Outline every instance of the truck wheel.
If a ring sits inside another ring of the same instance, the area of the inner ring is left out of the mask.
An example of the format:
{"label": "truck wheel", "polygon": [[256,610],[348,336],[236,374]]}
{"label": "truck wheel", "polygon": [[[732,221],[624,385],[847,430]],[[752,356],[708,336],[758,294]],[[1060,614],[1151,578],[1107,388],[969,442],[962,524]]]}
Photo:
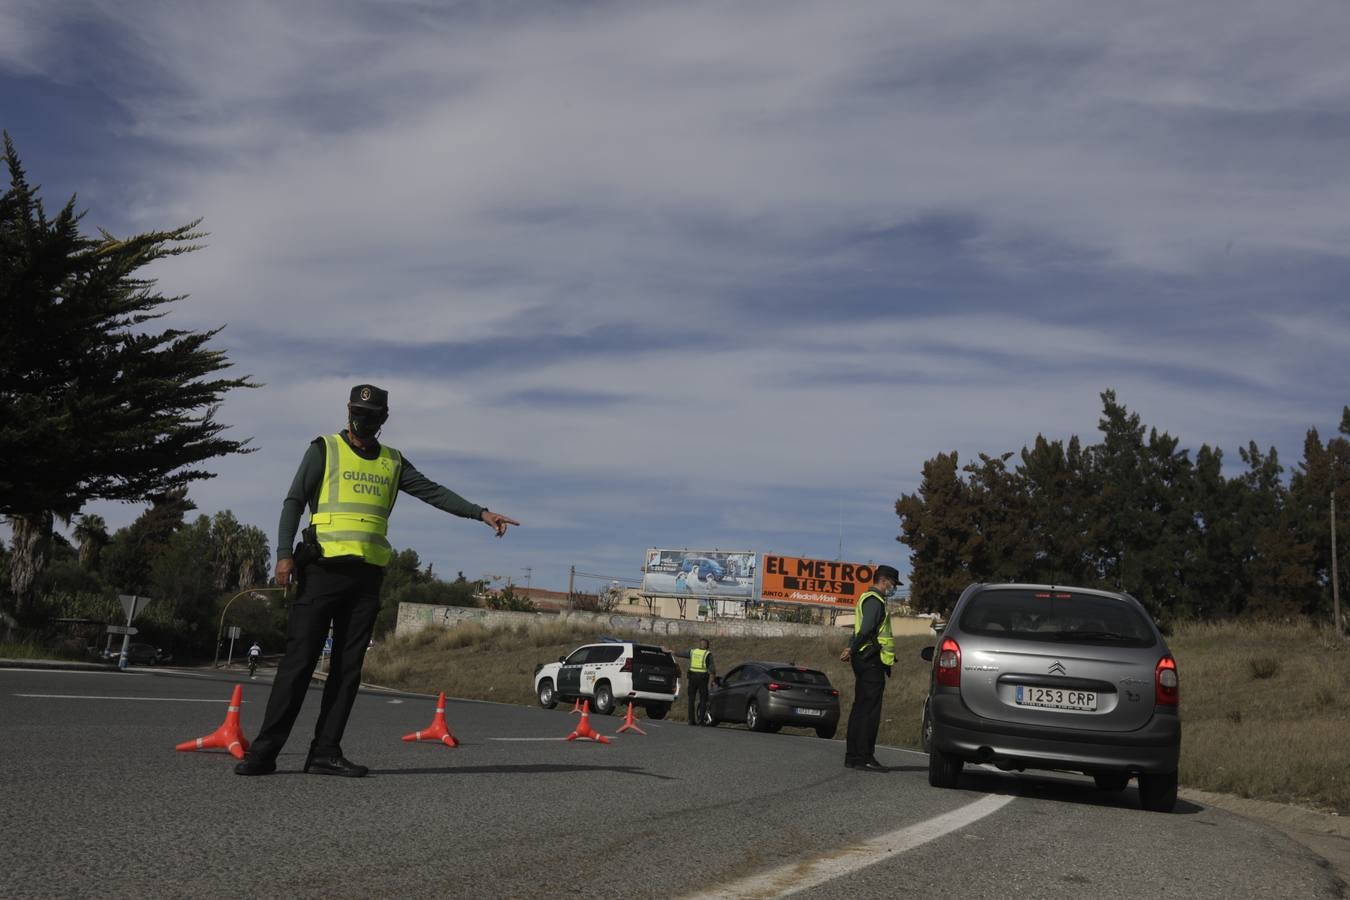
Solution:
{"label": "truck wheel", "polygon": [[602,715],[609,715],[613,713],[615,706],[612,690],[609,684],[602,682],[594,687],[593,708],[596,713]]}
{"label": "truck wheel", "polygon": [[552,680],[550,679],[543,679],[538,686],[538,699],[541,706],[546,709],[552,709],[556,707],[557,703],[557,699]]}
{"label": "truck wheel", "polygon": [[670,709],[670,703],[650,703],[645,707],[648,718],[655,720],[660,720],[665,718]]}

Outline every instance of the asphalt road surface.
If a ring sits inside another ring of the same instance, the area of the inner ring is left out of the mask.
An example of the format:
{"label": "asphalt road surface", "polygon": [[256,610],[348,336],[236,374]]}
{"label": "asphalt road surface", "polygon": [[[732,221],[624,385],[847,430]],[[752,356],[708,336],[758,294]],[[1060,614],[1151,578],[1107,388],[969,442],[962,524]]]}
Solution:
{"label": "asphalt road surface", "polygon": [[[961,897],[1340,897],[1343,886],[1310,852],[1271,828],[1183,801],[1172,816],[1141,812],[1133,786],[1120,794],[1101,793],[1086,779],[1068,776],[1029,777],[969,768],[957,791],[928,787],[925,755],[881,748],[888,774],[843,769],[841,742],[640,720],[648,735],[615,735],[620,717],[592,717],[611,745],[564,741],[578,719],[567,711],[450,700],[446,716],[460,748],[399,740],[433,720],[435,698],[364,691],[358,699],[343,746],[347,756],[373,769],[365,780],[300,774],[319,699],[312,691],[275,776],[244,779],[233,774],[234,759],[222,752],[174,752],[176,743],[212,733],[223,720],[236,676],[184,671],[80,672],[0,668],[0,897],[386,897],[390,896],[647,898],[652,897]],[[242,723],[250,737],[258,728],[269,686],[244,677]]]}

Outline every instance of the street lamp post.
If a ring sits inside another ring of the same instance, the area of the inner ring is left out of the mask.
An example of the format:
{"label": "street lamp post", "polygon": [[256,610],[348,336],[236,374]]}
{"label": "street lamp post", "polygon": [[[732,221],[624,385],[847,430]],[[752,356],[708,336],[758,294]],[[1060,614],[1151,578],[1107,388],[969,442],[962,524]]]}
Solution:
{"label": "street lamp post", "polygon": [[1343,634],[1343,628],[1340,610],[1337,547],[1336,520],[1336,497],[1334,487],[1331,496],[1331,573],[1333,600],[1333,621],[1335,636],[1339,643]]}
{"label": "street lamp post", "polygon": [[240,597],[251,593],[280,592],[284,594],[287,589],[280,587],[269,587],[265,588],[249,588],[236,594],[226,603],[221,612],[217,635],[217,642],[215,648],[215,657],[214,668],[219,668],[219,652],[225,614],[231,604]]}

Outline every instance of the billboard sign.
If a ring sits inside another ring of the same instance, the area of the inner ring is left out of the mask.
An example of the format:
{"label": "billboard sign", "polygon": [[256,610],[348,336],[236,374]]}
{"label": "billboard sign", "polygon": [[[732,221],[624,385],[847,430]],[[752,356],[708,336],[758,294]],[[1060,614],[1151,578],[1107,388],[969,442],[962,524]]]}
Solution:
{"label": "billboard sign", "polygon": [[763,556],[761,595],[763,601],[806,604],[820,606],[852,609],[860,596],[871,586],[875,567],[871,564],[850,563],[837,561],[770,555]]}
{"label": "billboard sign", "polygon": [[690,550],[648,549],[644,563],[642,593],[646,595],[707,600],[753,600],[756,554],[752,552],[734,552],[715,550]]}

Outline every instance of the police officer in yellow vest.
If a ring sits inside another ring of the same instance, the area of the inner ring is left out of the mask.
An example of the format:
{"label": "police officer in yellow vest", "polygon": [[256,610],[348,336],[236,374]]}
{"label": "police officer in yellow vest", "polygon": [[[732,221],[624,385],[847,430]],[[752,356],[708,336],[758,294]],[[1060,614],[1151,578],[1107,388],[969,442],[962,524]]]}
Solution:
{"label": "police officer in yellow vest", "polygon": [[895,648],[886,598],[900,582],[898,570],[888,565],[880,565],[875,568],[872,586],[856,602],[853,640],[840,656],[841,661],[851,662],[855,677],[854,701],[848,720],[845,767],[882,773],[888,770],[875,757],[875,747],[880,724],[883,693],[895,659]]}
{"label": "police officer in yellow vest", "polygon": [[690,659],[687,679],[688,721],[690,725],[703,725],[701,713],[707,703],[709,681],[715,674],[715,665],[708,638],[700,639],[700,648],[692,648],[686,653],[676,653],[677,657]]}
{"label": "police officer in yellow vest", "polygon": [[[517,521],[470,502],[424,476],[396,450],[380,443],[377,436],[388,417],[388,392],[367,383],[351,388],[347,430],[316,439],[309,445],[282,507],[275,581],[283,588],[298,576],[299,588],[289,614],[285,655],[278,666],[260,732],[235,770],[240,775],[269,775],[301,709],[314,669],[331,628],[334,643],[314,734],[303,768],[305,772],[361,778],[369,770],[344,758],[340,742],[359,687],[362,666],[379,608],[380,584],[393,552],[387,539],[389,517],[400,490],[454,515],[484,522],[500,537]],[[311,514],[304,542],[293,552],[291,548],[305,505]]]}

